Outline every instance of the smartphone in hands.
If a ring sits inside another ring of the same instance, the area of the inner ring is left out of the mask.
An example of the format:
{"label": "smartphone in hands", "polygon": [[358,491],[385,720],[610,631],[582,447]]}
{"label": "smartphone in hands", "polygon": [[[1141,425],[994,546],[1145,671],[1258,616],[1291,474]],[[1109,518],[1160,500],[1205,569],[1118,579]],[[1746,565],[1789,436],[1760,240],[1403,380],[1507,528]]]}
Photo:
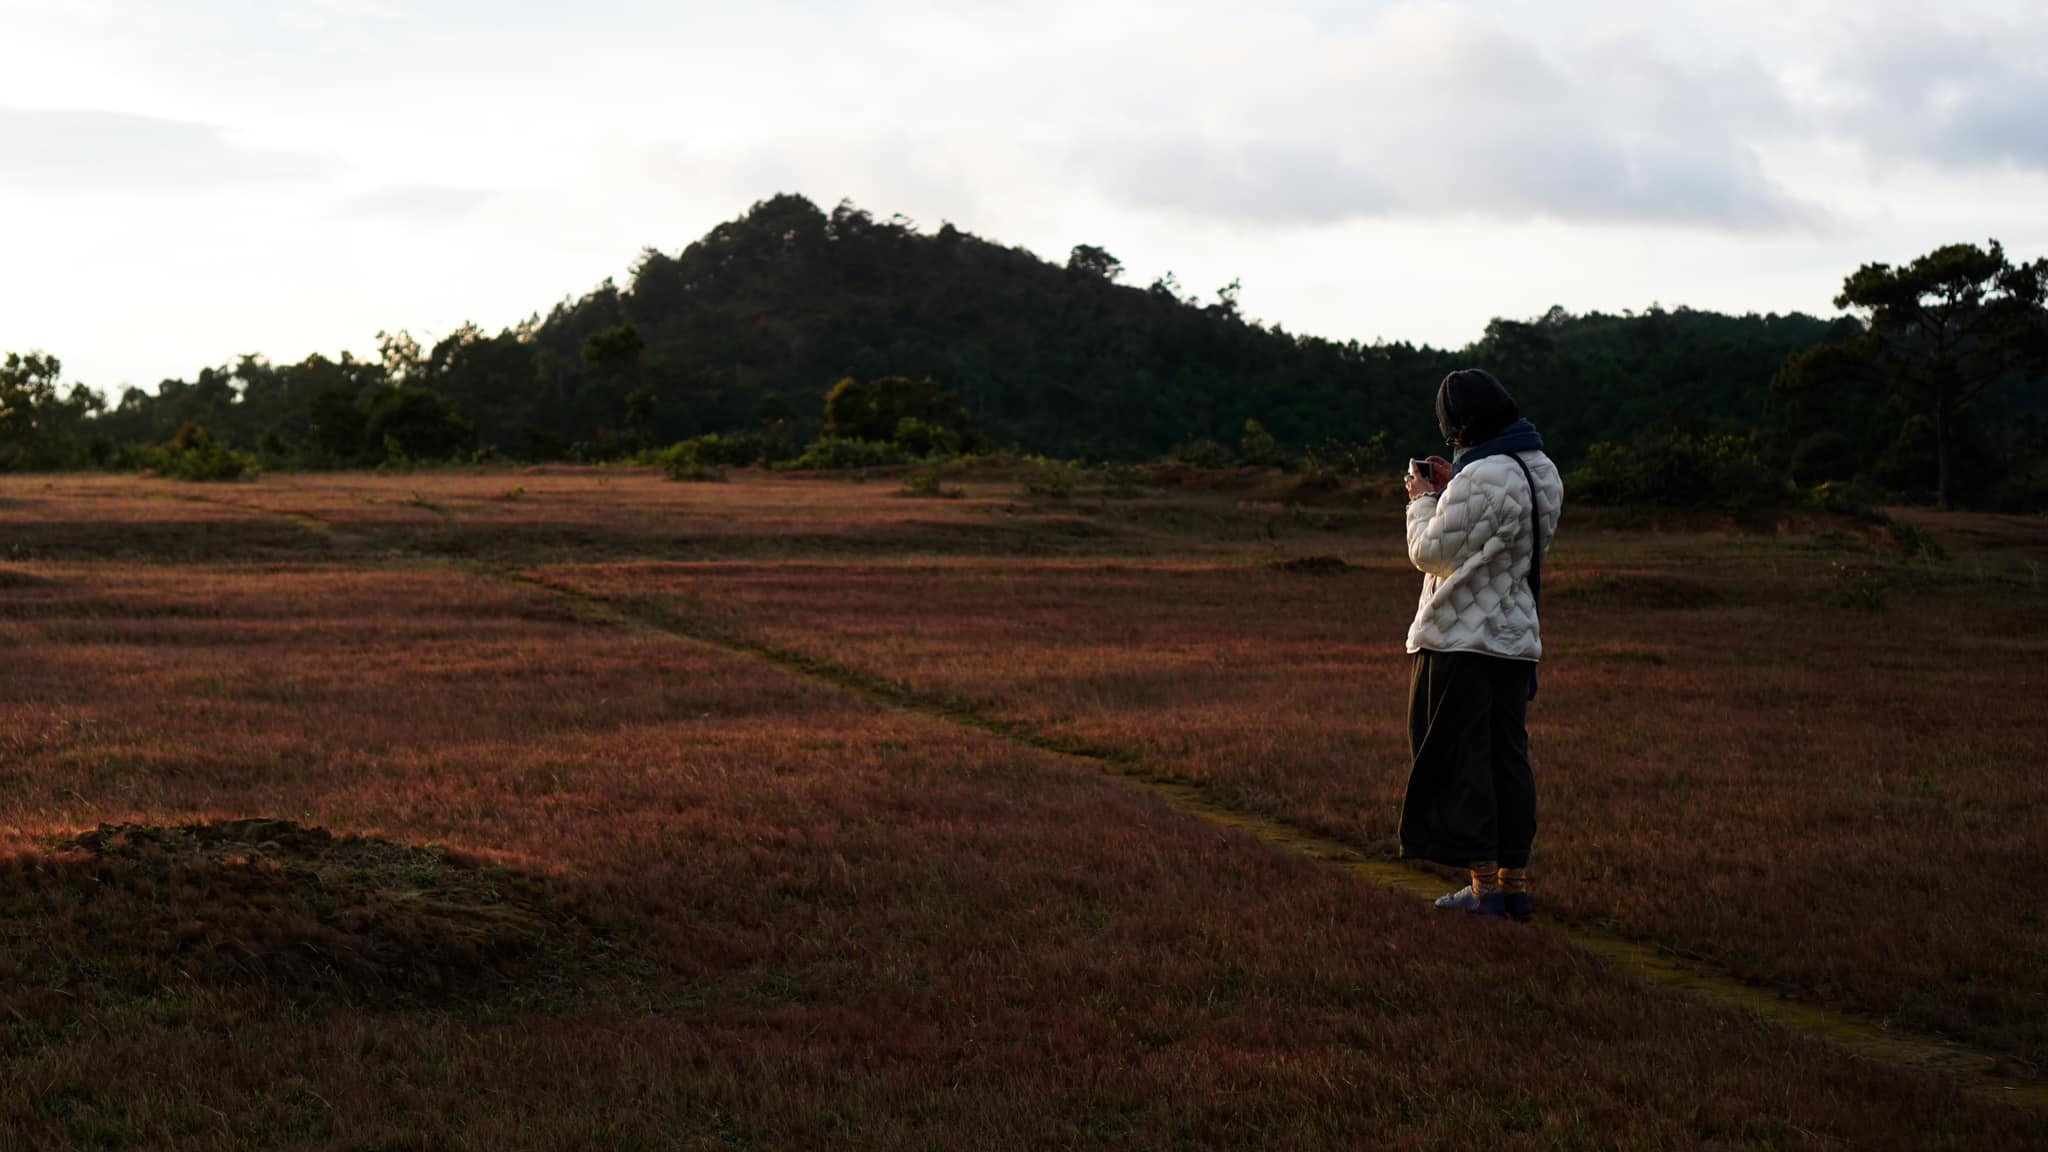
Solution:
{"label": "smartphone in hands", "polygon": [[1436,457],[1424,458],[1412,458],[1409,462],[1409,485],[1411,497],[1420,493],[1440,493],[1449,482],[1451,469],[1448,463]]}

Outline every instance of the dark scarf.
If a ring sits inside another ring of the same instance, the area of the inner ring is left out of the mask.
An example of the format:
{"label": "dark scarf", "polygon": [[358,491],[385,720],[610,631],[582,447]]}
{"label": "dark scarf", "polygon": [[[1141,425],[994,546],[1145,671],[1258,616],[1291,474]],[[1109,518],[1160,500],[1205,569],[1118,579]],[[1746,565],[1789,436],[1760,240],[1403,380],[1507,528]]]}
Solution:
{"label": "dark scarf", "polygon": [[[1490,457],[1506,455],[1515,460],[1528,482],[1531,506],[1531,528],[1534,545],[1529,580],[1533,600],[1540,612],[1542,569],[1544,546],[1536,484],[1520,453],[1543,450],[1543,441],[1535,427],[1528,419],[1519,419],[1491,438],[1474,447],[1461,449],[1454,453],[1453,475],[1476,462]],[[1538,671],[1532,666],[1529,699],[1535,699],[1538,691]]]}
{"label": "dark scarf", "polygon": [[1542,451],[1543,440],[1533,424],[1528,419],[1518,419],[1504,428],[1493,437],[1473,447],[1459,449],[1454,454],[1453,475],[1478,460],[1500,455],[1514,455],[1529,451]]}

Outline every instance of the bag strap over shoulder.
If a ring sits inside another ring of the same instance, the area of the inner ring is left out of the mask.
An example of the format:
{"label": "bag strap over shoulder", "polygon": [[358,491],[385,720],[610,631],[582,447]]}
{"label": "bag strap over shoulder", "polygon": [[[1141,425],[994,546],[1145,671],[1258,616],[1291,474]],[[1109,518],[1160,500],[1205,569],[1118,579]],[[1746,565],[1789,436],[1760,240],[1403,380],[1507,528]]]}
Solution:
{"label": "bag strap over shoulder", "polygon": [[[1540,615],[1542,567],[1545,544],[1543,538],[1539,495],[1531,471],[1520,453],[1510,454],[1520,468],[1528,485],[1531,522],[1532,555],[1529,582],[1532,598]],[[1538,678],[1537,669],[1532,667],[1529,699],[1535,699],[1538,691]]]}

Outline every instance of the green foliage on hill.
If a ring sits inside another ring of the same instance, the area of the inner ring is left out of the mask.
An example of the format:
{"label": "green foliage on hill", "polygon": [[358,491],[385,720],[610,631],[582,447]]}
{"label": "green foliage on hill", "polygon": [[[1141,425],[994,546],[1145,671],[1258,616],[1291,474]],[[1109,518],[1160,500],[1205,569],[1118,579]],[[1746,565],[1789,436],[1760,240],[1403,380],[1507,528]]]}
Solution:
{"label": "green foliage on hill", "polygon": [[[1326,442],[1363,443],[1386,431],[1397,445],[1435,446],[1430,400],[1436,380],[1456,364],[1495,361],[1564,445],[1627,437],[1638,424],[1671,423],[1675,431],[1724,432],[1760,415],[1771,375],[1786,355],[1823,339],[1829,326],[1810,317],[1762,318],[1654,310],[1640,317],[1552,313],[1532,323],[1498,322],[1478,346],[1456,353],[1405,344],[1337,343],[1246,320],[1230,286],[1208,303],[1184,295],[1170,276],[1143,288],[1118,283],[1123,266],[1101,248],[1079,245],[1063,267],[945,225],[931,233],[843,205],[828,214],[799,196],[776,196],[675,254],[645,251],[624,288],[608,283],[495,336],[467,325],[424,350],[403,334],[387,338],[376,362],[317,358],[282,368],[252,357],[146,393],[133,390],[103,424],[117,440],[163,440],[189,419],[242,446],[268,433],[303,455],[359,463],[380,445],[350,453],[353,432],[335,400],[314,401],[328,392],[363,397],[395,381],[442,394],[473,427],[477,442],[515,458],[616,457],[710,433],[774,431],[800,445],[819,436],[894,442],[901,419],[920,422],[906,433],[945,442],[971,425],[983,441],[1069,457],[1152,459],[1203,440],[1236,446],[1253,419],[1286,455]],[[834,428],[826,396],[845,379],[948,393],[948,412],[906,393],[887,428],[874,410],[841,417],[859,432]]]}
{"label": "green foliage on hill", "polygon": [[[71,410],[63,438],[11,453],[12,466],[53,467],[117,458],[121,444],[164,444],[188,422],[273,464],[348,467],[493,453],[518,459],[623,459],[711,436],[761,443],[760,461],[825,466],[942,456],[991,444],[1067,458],[1273,463],[1313,457],[1322,471],[1439,450],[1431,403],[1437,380],[1454,367],[1484,364],[1506,380],[1568,469],[1591,463],[1595,444],[1618,491],[1649,483],[1644,470],[1722,437],[1740,437],[1763,469],[1803,484],[1856,481],[1877,491],[1932,497],[1950,455],[1959,499],[2025,504],[2040,422],[2039,377],[2011,355],[1969,379],[1968,403],[1922,403],[1930,363],[1981,367],[1991,361],[1966,349],[1930,362],[1900,315],[1914,285],[1878,265],[1852,276],[1842,302],[1861,316],[1729,315],[1683,309],[1494,320],[1477,343],[1455,352],[1408,344],[1336,343],[1245,318],[1233,283],[1207,302],[1184,294],[1170,273],[1145,288],[1119,283],[1124,266],[1103,248],[1080,244],[1062,266],[944,225],[932,232],[843,204],[828,214],[797,195],[770,198],[677,253],[644,251],[624,288],[610,282],[494,335],[468,324],[425,349],[403,332],[383,338],[376,361],[317,357],[283,367],[252,356],[146,392],[131,388],[111,411]],[[2018,300],[2041,283],[2002,268],[1999,258],[1969,262]],[[683,454],[712,469],[724,451],[699,447]],[[2023,300],[1997,313],[2006,323],[2027,315]]]}
{"label": "green foliage on hill", "polygon": [[1605,442],[1593,445],[1582,468],[1566,477],[1566,486],[1574,498],[1592,503],[1638,507],[1746,512],[1783,506],[1795,496],[1791,480],[1785,473],[1770,468],[1759,457],[1753,437],[1723,434],[1703,436],[1673,435],[1640,441],[1629,449]]}

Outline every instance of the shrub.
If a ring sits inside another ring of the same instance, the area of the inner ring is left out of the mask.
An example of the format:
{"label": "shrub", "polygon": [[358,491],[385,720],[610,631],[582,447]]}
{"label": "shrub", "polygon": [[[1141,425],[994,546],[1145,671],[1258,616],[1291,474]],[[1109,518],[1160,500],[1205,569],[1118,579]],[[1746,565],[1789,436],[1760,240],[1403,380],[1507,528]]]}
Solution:
{"label": "shrub", "polygon": [[259,469],[258,461],[252,455],[234,450],[214,440],[204,427],[188,420],[168,445],[143,449],[140,454],[143,465],[165,477],[194,482],[228,481],[254,475]]}
{"label": "shrub", "polygon": [[722,435],[714,433],[697,438],[699,456],[707,464],[729,467],[747,467],[763,461],[766,452],[765,440],[757,433],[741,432]]}
{"label": "shrub", "polygon": [[[963,406],[934,380],[891,376],[866,382],[850,377],[838,381],[826,396],[826,438],[902,442],[906,422],[914,422],[914,435],[950,437],[955,452],[971,438],[971,421]],[[904,446],[919,455],[928,455],[931,451]]]}
{"label": "shrub", "polygon": [[712,467],[693,453],[682,453],[664,461],[664,473],[671,481],[686,482],[722,482],[727,478],[724,469]]}
{"label": "shrub", "polygon": [[1928,531],[1916,525],[1887,518],[1886,530],[1908,560],[1919,559],[1930,561],[1938,561],[1946,558],[1946,552]]}
{"label": "shrub", "polygon": [[844,470],[901,465],[909,462],[908,456],[894,444],[828,436],[815,441],[796,459],[785,466],[797,470]]}
{"label": "shrub", "polygon": [[1829,602],[1835,608],[1852,611],[1880,612],[1886,608],[1886,583],[1881,570],[1865,565],[1846,565],[1836,561],[1831,566],[1831,592]]}
{"label": "shrub", "polygon": [[1039,459],[1030,464],[1020,477],[1021,493],[1027,497],[1063,501],[1072,497],[1073,479],[1070,468],[1066,464],[1047,460]]}
{"label": "shrub", "polygon": [[1294,492],[1303,496],[1328,493],[1340,490],[1344,482],[1342,475],[1312,455],[1304,458],[1301,474],[1294,488]]}
{"label": "shrub", "polygon": [[964,495],[964,489],[959,487],[945,487],[936,469],[921,469],[909,473],[904,480],[904,496],[931,498],[958,498]]}
{"label": "shrub", "polygon": [[1233,461],[1230,451],[1215,440],[1203,438],[1177,447],[1173,453],[1174,461],[1198,468],[1222,468],[1230,466]]}
{"label": "shrub", "polygon": [[746,467],[763,461],[767,452],[763,438],[753,433],[721,434],[713,433],[682,441],[653,455],[653,459],[671,480],[707,480],[724,479],[721,469],[729,467]]}
{"label": "shrub", "polygon": [[1630,448],[1605,442],[1592,445],[1585,466],[1566,479],[1567,488],[1576,500],[1603,505],[1744,512],[1783,506],[1794,493],[1786,476],[1758,461],[1753,441],[1747,437],[1670,435],[1645,440]]}
{"label": "shrub", "polygon": [[385,455],[396,462],[442,460],[467,455],[475,440],[472,426],[451,401],[431,389],[402,385],[381,390],[369,401],[365,431],[369,444],[381,446]]}
{"label": "shrub", "polygon": [[915,417],[903,417],[894,430],[893,443],[905,452],[917,457],[953,456],[959,453],[962,442],[960,434],[950,428],[930,423]]}
{"label": "shrub", "polygon": [[1256,419],[1246,419],[1240,443],[1240,458],[1247,464],[1263,466],[1277,466],[1285,462],[1276,439]]}
{"label": "shrub", "polygon": [[1151,482],[1151,477],[1142,469],[1134,465],[1113,463],[1103,466],[1101,473],[1105,496],[1121,499],[1129,499],[1140,495],[1144,486]]}
{"label": "shrub", "polygon": [[1351,566],[1340,557],[1325,555],[1312,555],[1292,558],[1272,563],[1275,569],[1289,574],[1317,576],[1339,575],[1351,571]]}
{"label": "shrub", "polygon": [[1886,522],[1890,519],[1878,508],[1878,495],[1866,487],[1853,482],[1843,483],[1824,482],[1807,491],[1807,502],[1817,511],[1852,516],[1875,522]]}
{"label": "shrub", "polygon": [[1387,471],[1387,433],[1382,430],[1363,443],[1330,439],[1309,449],[1304,458],[1304,471],[1328,471],[1351,477],[1379,477]]}

